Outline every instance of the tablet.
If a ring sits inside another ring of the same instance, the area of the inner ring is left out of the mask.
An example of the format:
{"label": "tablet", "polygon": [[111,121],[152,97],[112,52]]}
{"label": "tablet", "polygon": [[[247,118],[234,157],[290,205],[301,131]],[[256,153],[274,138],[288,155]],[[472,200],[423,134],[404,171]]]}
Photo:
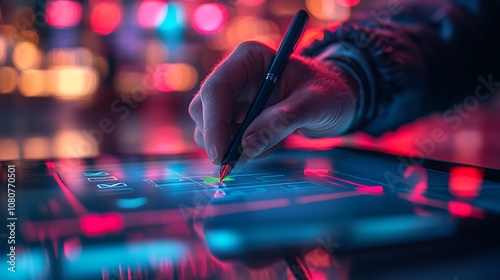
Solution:
{"label": "tablet", "polygon": [[[500,187],[498,170],[436,161],[415,159],[344,148],[336,148],[329,151],[280,151],[267,158],[240,165],[222,182],[217,181],[218,167],[199,154],[159,157],[131,156],[103,156],[98,158],[13,162],[2,162],[2,193],[4,221],[8,224],[1,243],[5,258],[2,279],[153,279],[306,279],[312,276],[328,279],[347,273],[355,278],[378,273],[389,279],[405,272],[404,256],[435,256],[434,263],[458,256],[456,246],[472,247],[470,256],[498,257],[495,242],[499,232],[498,221],[500,214]],[[475,268],[461,264],[454,271]],[[487,266],[481,270],[485,274],[496,266]],[[400,264],[396,270],[390,268],[399,260]]]}

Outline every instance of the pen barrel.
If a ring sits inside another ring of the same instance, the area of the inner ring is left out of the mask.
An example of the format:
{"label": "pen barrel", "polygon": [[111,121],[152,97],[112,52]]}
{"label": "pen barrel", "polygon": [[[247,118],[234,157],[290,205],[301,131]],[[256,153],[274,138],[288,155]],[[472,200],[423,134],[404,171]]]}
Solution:
{"label": "pen barrel", "polygon": [[234,167],[240,158],[243,151],[242,142],[244,133],[248,127],[257,117],[264,109],[267,102],[275,86],[275,81],[268,79],[266,79],[261,86],[255,98],[250,107],[242,124],[238,130],[233,140],[231,145],[225,155],[222,161],[222,164],[228,164],[232,167]]}
{"label": "pen barrel", "polygon": [[[295,49],[300,38],[305,28],[308,19],[308,15],[304,10],[300,10],[296,15],[289,27],[273,61],[265,78],[254,100],[251,105],[245,118],[223,159],[222,164],[226,164],[234,167],[240,158],[243,151],[242,143],[243,135],[249,126],[264,109],[278,79],[281,75],[291,54]],[[261,135],[259,131],[256,131],[257,135]]]}

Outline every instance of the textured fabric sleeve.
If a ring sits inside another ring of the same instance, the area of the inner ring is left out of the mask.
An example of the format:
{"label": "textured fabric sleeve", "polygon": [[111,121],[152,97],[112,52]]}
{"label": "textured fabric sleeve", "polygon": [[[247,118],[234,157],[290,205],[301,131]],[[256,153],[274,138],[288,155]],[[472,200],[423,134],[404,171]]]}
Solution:
{"label": "textured fabric sleeve", "polygon": [[418,0],[390,0],[354,13],[350,20],[334,28],[325,30],[323,39],[315,42],[303,52],[304,55],[330,61],[344,67],[355,76],[360,86],[358,113],[352,131],[361,130],[376,136],[388,131],[397,129],[401,125],[431,112],[444,110],[476,92],[479,77],[489,77],[490,84],[500,68],[499,38],[500,30],[499,20],[500,4],[498,0]]}

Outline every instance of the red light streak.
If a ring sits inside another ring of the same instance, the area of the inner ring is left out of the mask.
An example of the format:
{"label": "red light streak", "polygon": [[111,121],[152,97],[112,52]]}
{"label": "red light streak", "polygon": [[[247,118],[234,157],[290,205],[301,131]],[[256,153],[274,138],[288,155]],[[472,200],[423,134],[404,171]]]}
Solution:
{"label": "red light streak", "polygon": [[[76,235],[80,233],[81,224],[81,220],[77,219],[64,219],[34,222],[22,222],[21,227],[23,233],[28,241],[41,241],[46,240],[51,232],[57,232],[59,237],[62,237]],[[123,213],[122,216],[122,225],[126,225],[127,228],[140,226],[155,225],[163,225],[169,223],[173,223],[184,222],[184,219],[179,210],[159,210],[157,211],[152,211]],[[117,223],[113,226],[116,227]]]}
{"label": "red light streak", "polygon": [[482,209],[474,207],[469,204],[464,202],[452,201],[448,202],[435,199],[429,198],[422,196],[415,196],[401,193],[397,196],[411,202],[422,204],[446,210],[452,214],[456,216],[463,217],[472,217],[480,219],[484,218],[484,212]]}
{"label": "red light streak", "polygon": [[473,213],[472,206],[466,203],[454,201],[452,201],[448,203],[448,208],[450,212],[451,213],[458,216],[463,217],[471,217],[472,213]]}
{"label": "red light streak", "polygon": [[467,218],[472,217],[480,219],[484,218],[484,213],[482,209],[476,208],[469,204],[464,202],[454,201],[450,201],[448,204],[448,208],[449,212],[457,216]]}
{"label": "red light streak", "polygon": [[67,187],[61,179],[55,170],[55,166],[54,162],[46,162],[46,166],[47,166],[49,172],[52,176],[60,188],[67,199],[69,204],[77,215],[83,215],[87,213],[88,211],[83,205],[72,193]]}
{"label": "red light streak", "polygon": [[422,196],[416,196],[409,194],[400,193],[398,196],[402,198],[411,202],[422,204],[442,209],[447,209],[447,202],[436,199],[429,198]]}
{"label": "red light streak", "polygon": [[304,204],[317,202],[331,200],[339,199],[343,198],[361,196],[366,195],[357,191],[348,191],[350,192],[333,193],[316,195],[308,196],[304,196],[296,198],[296,203],[299,204]]}
{"label": "red light streak", "polygon": [[385,191],[384,190],[382,186],[363,186],[361,187],[357,187],[356,190],[363,192],[373,193],[376,194],[381,194]]}
{"label": "red light streak", "polygon": [[339,137],[328,138],[314,139],[306,138],[305,136],[297,135],[290,135],[284,142],[284,148],[298,149],[321,150],[329,150],[335,147],[339,146],[343,143],[343,139]]}
{"label": "red light streak", "polygon": [[355,186],[359,189],[361,189],[374,188],[375,192],[379,192],[379,191],[381,187],[383,192],[383,187],[381,186],[373,186],[365,185],[357,183],[343,179],[341,179],[337,177],[331,176],[324,176],[341,182],[347,183],[351,185]]}
{"label": "red light streak", "polygon": [[318,175],[316,176],[328,175],[329,171],[328,169],[319,169],[305,168],[304,171],[304,175]]}

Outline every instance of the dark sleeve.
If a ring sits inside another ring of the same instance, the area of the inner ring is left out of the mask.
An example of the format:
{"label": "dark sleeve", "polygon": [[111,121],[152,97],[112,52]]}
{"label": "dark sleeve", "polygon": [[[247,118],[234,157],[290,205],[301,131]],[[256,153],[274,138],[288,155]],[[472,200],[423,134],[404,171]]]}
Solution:
{"label": "dark sleeve", "polygon": [[500,0],[390,0],[354,13],[350,20],[334,28],[327,29],[322,40],[316,41],[304,51],[304,55],[330,61],[344,68],[354,75],[360,86],[358,113],[351,131],[364,131],[373,135],[379,135],[387,131],[394,130],[404,123],[410,122],[422,115],[437,111],[443,111],[474,98],[482,102],[490,95],[494,87],[500,86],[500,78],[496,75],[500,67],[500,14]]}

